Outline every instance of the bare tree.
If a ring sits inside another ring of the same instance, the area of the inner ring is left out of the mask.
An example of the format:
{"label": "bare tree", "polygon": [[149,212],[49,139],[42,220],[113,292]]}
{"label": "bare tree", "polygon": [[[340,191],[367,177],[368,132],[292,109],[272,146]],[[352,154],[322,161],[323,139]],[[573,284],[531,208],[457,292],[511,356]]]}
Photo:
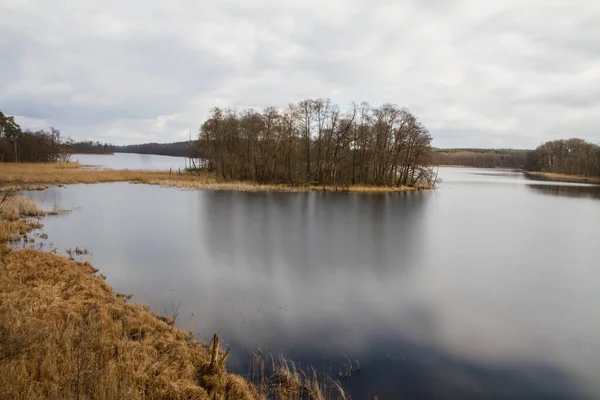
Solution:
{"label": "bare tree", "polygon": [[431,137],[425,127],[408,110],[389,104],[374,109],[366,103],[353,104],[344,113],[328,99],[303,100],[283,110],[268,107],[261,113],[250,109],[240,113],[235,110],[215,108],[200,130],[199,144],[208,160],[206,165],[222,179],[238,179],[262,182],[301,184],[309,183],[336,186],[359,185],[414,185],[427,179],[425,171],[429,158]]}

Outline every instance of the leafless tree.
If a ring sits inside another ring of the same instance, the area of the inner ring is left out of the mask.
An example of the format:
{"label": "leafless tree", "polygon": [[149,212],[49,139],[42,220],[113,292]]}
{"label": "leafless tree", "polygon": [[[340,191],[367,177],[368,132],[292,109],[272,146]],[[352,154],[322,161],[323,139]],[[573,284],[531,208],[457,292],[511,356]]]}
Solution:
{"label": "leafless tree", "polygon": [[408,110],[389,104],[374,108],[365,103],[351,105],[344,113],[328,99],[305,100],[281,110],[269,107],[260,112],[253,110],[238,111],[234,109],[213,108],[209,117],[202,126],[199,133],[199,144],[207,158],[207,166],[223,180],[238,179],[267,183],[313,184],[339,186],[355,185],[408,186],[431,179],[431,172],[428,168],[431,137],[426,128]]}

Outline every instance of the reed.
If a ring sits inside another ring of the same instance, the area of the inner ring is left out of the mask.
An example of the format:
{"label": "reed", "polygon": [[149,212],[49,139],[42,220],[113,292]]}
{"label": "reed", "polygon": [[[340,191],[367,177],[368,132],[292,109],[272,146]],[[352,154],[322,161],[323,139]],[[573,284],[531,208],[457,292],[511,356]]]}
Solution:
{"label": "reed", "polygon": [[302,369],[292,360],[283,356],[275,357],[270,354],[266,355],[259,350],[253,355],[251,368],[248,375],[250,380],[258,389],[259,393],[269,399],[280,400],[301,400],[305,399],[316,400],[345,400],[350,398],[343,389],[339,381],[332,378],[327,372],[319,373],[312,367]]}
{"label": "reed", "polygon": [[[174,398],[207,399],[214,394],[226,397],[235,393],[235,399],[258,399],[258,393],[246,381],[222,370],[210,370],[210,353],[206,346],[194,339],[191,335],[171,326],[157,318],[144,305],[127,303],[125,298],[117,296],[89,263],[70,260],[56,254],[26,249],[11,252],[3,257],[0,281],[0,383],[0,398],[98,398],[109,399]],[[203,386],[202,382],[212,382],[211,387]]]}
{"label": "reed", "polygon": [[186,189],[219,190],[257,192],[293,192],[326,191],[371,192],[398,192],[434,188],[429,185],[418,185],[414,187],[398,186],[336,186],[272,184],[263,184],[241,181],[221,181],[212,173],[205,171],[197,171],[193,173],[174,171],[98,170],[73,163],[0,163],[0,187],[14,190],[35,189],[42,189],[52,184],[61,185],[83,183],[130,182],[134,183],[149,184]]}

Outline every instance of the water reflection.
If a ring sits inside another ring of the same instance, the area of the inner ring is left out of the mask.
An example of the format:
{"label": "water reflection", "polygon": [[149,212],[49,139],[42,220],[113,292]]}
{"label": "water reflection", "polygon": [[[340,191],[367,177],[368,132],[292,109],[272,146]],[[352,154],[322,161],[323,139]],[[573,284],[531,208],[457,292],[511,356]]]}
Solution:
{"label": "water reflection", "polygon": [[540,194],[558,196],[582,198],[587,198],[600,199],[600,186],[595,186],[591,185],[587,186],[560,185],[550,184],[536,184],[534,185],[527,185],[528,188],[534,192]]}
{"label": "water reflection", "polygon": [[[429,197],[420,193],[371,195],[366,194],[318,193],[303,193],[291,195],[284,193],[260,193],[197,192],[205,211],[199,214],[200,224],[209,242],[208,251],[211,258],[228,263],[236,268],[247,269],[249,265],[260,270],[254,272],[273,274],[279,267],[298,273],[297,279],[304,280],[317,278],[326,269],[351,274],[368,268],[385,274],[390,271],[404,270],[414,266],[426,243],[423,239],[423,227],[418,223],[422,218],[421,214]],[[341,257],[347,262],[338,263]],[[397,229],[398,224],[404,228]]]}
{"label": "water reflection", "polygon": [[[372,399],[376,396],[381,399],[413,398],[470,399],[491,399],[518,398],[529,399],[554,398],[575,399],[592,397],[578,383],[558,368],[548,365],[516,362],[499,364],[479,362],[452,355],[431,347],[425,347],[398,337],[380,339],[380,343],[387,343],[388,347],[373,345],[370,353],[363,354],[360,360],[361,372],[353,374],[351,378],[343,381],[343,387],[357,399]],[[321,370],[331,370],[334,375],[339,368],[347,364],[347,359],[340,355],[324,359],[322,354],[308,352],[303,354],[298,350],[295,359],[301,365],[319,365]]]}

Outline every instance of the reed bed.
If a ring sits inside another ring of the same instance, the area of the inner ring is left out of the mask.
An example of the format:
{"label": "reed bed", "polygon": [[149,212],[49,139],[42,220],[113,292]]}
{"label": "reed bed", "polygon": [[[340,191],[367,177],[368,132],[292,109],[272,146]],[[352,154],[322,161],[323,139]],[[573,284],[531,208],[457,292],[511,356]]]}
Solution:
{"label": "reed bed", "polygon": [[134,183],[149,184],[193,190],[218,190],[260,192],[295,192],[320,191],[377,192],[399,192],[433,188],[433,186],[419,185],[413,187],[399,186],[388,187],[368,186],[338,186],[304,185],[294,186],[286,184],[263,184],[241,181],[222,181],[213,174],[205,171],[198,171],[191,173],[180,171],[149,171],[127,170],[103,170],[89,169],[82,165],[75,163],[0,163],[0,188],[16,190],[35,189],[42,189],[52,184],[61,185],[83,183],[130,182]]}
{"label": "reed bed", "polygon": [[339,380],[335,380],[325,371],[319,374],[313,367],[301,368],[292,360],[283,356],[275,357],[271,354],[264,354],[259,350],[253,356],[248,378],[258,389],[260,393],[270,399],[283,400],[346,400],[351,398],[345,392]]}
{"label": "reed bed", "polygon": [[[256,390],[243,379],[222,370],[210,370],[210,353],[208,348],[188,334],[160,320],[145,307],[138,304],[128,304],[125,299],[117,296],[89,263],[73,261],[52,253],[27,249],[11,252],[3,257],[1,266],[0,291],[0,398],[26,398],[31,399],[54,398],[151,399],[177,398],[196,399],[223,398],[255,399],[260,398]],[[210,387],[202,386],[202,382],[211,382]]]}

